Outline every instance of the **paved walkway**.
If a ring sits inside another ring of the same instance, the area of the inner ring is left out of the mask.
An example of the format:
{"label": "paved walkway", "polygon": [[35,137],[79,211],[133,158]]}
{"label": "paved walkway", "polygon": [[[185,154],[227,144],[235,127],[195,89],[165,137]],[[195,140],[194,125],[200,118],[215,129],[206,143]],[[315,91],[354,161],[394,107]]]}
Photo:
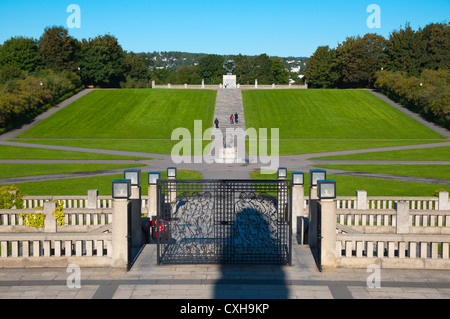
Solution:
{"label": "paved walkway", "polygon": [[[241,128],[245,131],[246,128],[242,96],[242,89],[219,89],[217,92],[216,104],[214,118],[219,120],[219,127],[222,131],[223,136],[225,136],[225,132],[227,128]],[[238,123],[230,124],[230,116],[236,113],[238,114]]]}
{"label": "paved walkway", "polygon": [[0,274],[0,298],[29,299],[39,298],[74,299],[224,299],[354,299],[379,298],[450,299],[450,271],[412,270],[380,270],[380,288],[371,288],[367,286],[368,277],[374,273],[365,269],[345,269],[327,270],[321,273],[317,270],[313,256],[308,246],[293,245],[293,266],[235,266],[213,265],[190,265],[156,266],[156,246],[151,244],[145,246],[130,272],[111,268],[101,269],[81,268],[80,273],[80,287],[71,288],[75,282],[72,270],[63,268],[49,269],[1,269]]}

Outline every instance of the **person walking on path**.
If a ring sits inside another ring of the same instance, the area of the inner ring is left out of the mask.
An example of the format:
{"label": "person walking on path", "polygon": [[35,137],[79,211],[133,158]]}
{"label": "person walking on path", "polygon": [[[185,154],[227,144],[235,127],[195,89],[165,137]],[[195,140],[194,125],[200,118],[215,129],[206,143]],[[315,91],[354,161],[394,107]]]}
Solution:
{"label": "person walking on path", "polygon": [[214,122],[216,128],[219,128],[219,120],[216,118]]}
{"label": "person walking on path", "polygon": [[234,117],[235,119],[235,123],[238,123],[238,113],[236,112]]}
{"label": "person walking on path", "polygon": [[230,124],[234,124],[234,120],[233,113],[230,118]]}

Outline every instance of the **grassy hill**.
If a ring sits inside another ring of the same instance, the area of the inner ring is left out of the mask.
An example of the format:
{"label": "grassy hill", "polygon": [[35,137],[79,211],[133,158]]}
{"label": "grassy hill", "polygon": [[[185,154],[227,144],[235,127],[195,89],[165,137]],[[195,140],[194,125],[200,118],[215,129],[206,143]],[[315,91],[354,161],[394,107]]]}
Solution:
{"label": "grassy hill", "polygon": [[245,107],[245,118],[247,127],[262,128],[280,128],[280,138],[289,139],[439,139],[444,137],[411,118],[364,90],[323,90],[255,90],[243,91],[243,99]]}
{"label": "grassy hill", "polygon": [[172,131],[176,128],[181,127],[186,128],[193,132],[194,120],[202,120],[206,129],[206,125],[212,126],[216,95],[216,91],[204,90],[163,90],[141,89],[123,89],[119,90],[96,90],[83,97],[35,126],[17,137],[24,138],[73,138],[124,139],[128,138],[137,139],[146,139],[153,138],[170,139]]}

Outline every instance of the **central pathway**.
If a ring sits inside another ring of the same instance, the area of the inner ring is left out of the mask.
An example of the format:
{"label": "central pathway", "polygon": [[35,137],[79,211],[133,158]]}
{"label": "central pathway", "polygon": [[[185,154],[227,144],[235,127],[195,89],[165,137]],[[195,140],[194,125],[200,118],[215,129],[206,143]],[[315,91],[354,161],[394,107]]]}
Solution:
{"label": "central pathway", "polygon": [[[214,118],[219,120],[219,128],[221,129],[224,136],[227,128],[242,128],[245,132],[245,123],[244,110],[242,96],[242,91],[239,89],[219,89],[217,94],[215,111]],[[236,113],[238,114],[238,123],[230,124],[230,116]]]}

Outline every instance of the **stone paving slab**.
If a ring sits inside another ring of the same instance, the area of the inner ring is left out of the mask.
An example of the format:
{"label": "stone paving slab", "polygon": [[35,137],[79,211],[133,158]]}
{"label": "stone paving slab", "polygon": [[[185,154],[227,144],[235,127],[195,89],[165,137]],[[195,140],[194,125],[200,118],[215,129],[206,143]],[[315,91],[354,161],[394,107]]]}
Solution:
{"label": "stone paving slab", "polygon": [[283,266],[183,265],[156,266],[156,245],[146,245],[130,272],[109,268],[103,269],[81,268],[81,288],[71,288],[67,285],[69,273],[64,269],[0,269],[0,299],[177,299],[181,300],[204,299],[384,299],[392,298],[397,299],[450,299],[450,270],[395,270],[381,269],[381,288],[369,288],[366,281],[370,274],[364,269],[338,269],[319,272],[308,246],[293,245],[293,266]]}

